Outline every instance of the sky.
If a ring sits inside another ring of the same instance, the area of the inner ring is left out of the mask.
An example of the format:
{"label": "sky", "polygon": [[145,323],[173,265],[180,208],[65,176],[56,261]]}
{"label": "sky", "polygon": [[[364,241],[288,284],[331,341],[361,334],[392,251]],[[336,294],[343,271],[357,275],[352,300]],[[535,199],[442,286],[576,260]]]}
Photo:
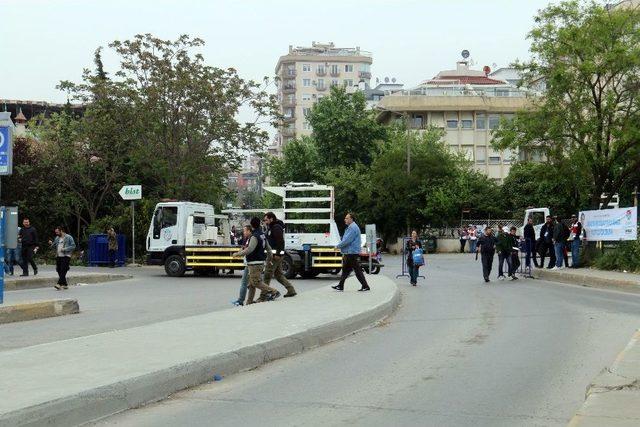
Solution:
{"label": "sky", "polygon": [[[0,0],[0,99],[40,100],[51,102],[64,102],[67,98],[54,87],[62,80],[80,81],[83,68],[92,66],[94,49],[115,40],[125,40],[139,33],[149,33],[165,39],[175,39],[180,33],[203,38],[206,44],[202,52],[208,65],[236,68],[242,77],[257,80],[273,75],[278,57],[287,53],[289,45],[310,46],[312,41],[333,42],[339,47],[359,47],[373,53],[372,74],[374,78],[394,77],[409,88],[445,69],[453,69],[462,49],[468,49],[477,69],[487,65],[507,66],[515,60],[527,58],[529,45],[526,35],[531,28],[536,12],[548,4],[550,0],[458,0],[454,2],[427,0],[310,1],[290,0],[207,0]],[[116,68],[118,59],[106,49],[103,59],[108,72]]]}

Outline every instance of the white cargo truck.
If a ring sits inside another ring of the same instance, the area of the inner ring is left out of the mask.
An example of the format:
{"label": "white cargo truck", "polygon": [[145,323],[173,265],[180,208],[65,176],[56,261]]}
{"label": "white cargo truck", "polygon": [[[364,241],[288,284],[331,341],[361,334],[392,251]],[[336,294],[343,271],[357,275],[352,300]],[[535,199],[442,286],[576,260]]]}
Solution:
{"label": "white cargo truck", "polygon": [[[217,274],[222,270],[240,270],[244,268],[243,261],[231,255],[240,248],[230,242],[230,219],[253,214],[261,218],[267,210],[248,210],[230,209],[222,211],[224,215],[216,215],[213,206],[199,203],[171,201],[159,203],[156,207],[149,229],[146,244],[149,263],[163,265],[167,274],[174,277],[181,276],[190,269],[197,275]],[[341,240],[334,218],[334,187],[308,183],[290,183],[281,187],[265,187],[265,190],[282,197],[282,209],[272,209],[285,224],[285,254],[282,265],[284,274],[290,279],[298,275],[311,279],[321,273],[338,274],[341,268],[341,254],[334,246]],[[372,253],[372,273],[377,274],[383,265]],[[361,256],[363,268],[368,271],[370,253],[363,249]]]}

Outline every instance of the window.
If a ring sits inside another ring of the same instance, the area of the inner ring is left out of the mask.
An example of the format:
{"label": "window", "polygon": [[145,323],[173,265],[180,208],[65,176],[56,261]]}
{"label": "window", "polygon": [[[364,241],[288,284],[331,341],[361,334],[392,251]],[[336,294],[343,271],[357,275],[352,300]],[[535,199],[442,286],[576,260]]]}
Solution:
{"label": "window", "polygon": [[343,81],[345,87],[349,87],[353,86],[353,80],[351,79],[345,79],[344,82]]}
{"label": "window", "polygon": [[294,112],[293,108],[286,108],[284,112],[284,116],[287,118],[292,118],[294,114]]}
{"label": "window", "polygon": [[489,164],[500,164],[501,158],[500,156],[490,156],[489,159]]}
{"label": "window", "polygon": [[345,64],[345,72],[353,72],[353,65],[351,64]]}
{"label": "window", "polygon": [[472,129],[473,127],[473,120],[468,119],[465,119],[461,120],[461,127],[464,129]]}
{"label": "window", "polygon": [[311,130],[311,126],[309,122],[305,120],[303,123],[303,129],[306,130]]}
{"label": "window", "polygon": [[310,87],[311,85],[311,79],[303,79],[303,86],[306,87]]}
{"label": "window", "polygon": [[339,85],[339,80],[335,79],[334,78],[331,82],[331,86],[335,86]]}
{"label": "window", "polygon": [[336,64],[332,65],[331,66],[331,74],[333,75],[337,75],[339,74],[339,70],[338,65],[334,65]]}
{"label": "window", "polygon": [[366,72],[370,72],[370,64],[366,63],[364,63],[359,65],[359,71]]}
{"label": "window", "polygon": [[506,163],[511,163],[512,160],[515,156],[515,152],[509,149],[503,151],[503,162]]}
{"label": "window", "polygon": [[311,94],[309,93],[303,93],[302,96],[302,100],[305,101],[310,101],[311,99]]}
{"label": "window", "polygon": [[500,116],[498,115],[490,115],[489,118],[489,129],[493,130],[498,128],[500,123]]}
{"label": "window", "polygon": [[412,118],[412,123],[411,127],[415,129],[422,129],[423,127],[424,117],[421,115],[414,115]]}
{"label": "window", "polygon": [[444,128],[445,124],[444,119],[444,113],[442,112],[431,112],[430,117],[431,125],[438,128]]}
{"label": "window", "polygon": [[486,117],[484,113],[477,113],[476,116],[476,129],[478,130],[482,130],[486,129]]}
{"label": "window", "polygon": [[484,147],[476,147],[475,149],[475,153],[476,163],[479,164],[485,164],[486,162],[486,148]]}
{"label": "window", "polygon": [[287,75],[290,76],[295,76],[296,74],[295,66],[293,65],[291,65],[287,67]]}
{"label": "window", "polygon": [[318,79],[316,88],[319,89],[324,89],[325,87],[324,79]]}
{"label": "window", "polygon": [[175,226],[177,223],[178,207],[162,207],[162,213],[161,218],[162,228],[166,228],[168,227]]}
{"label": "window", "polygon": [[310,108],[303,108],[303,116],[306,117],[307,117],[310,112]]}
{"label": "window", "polygon": [[456,119],[448,119],[446,123],[447,123],[447,128],[450,129],[457,129],[458,127],[458,120]]}
{"label": "window", "polygon": [[303,71],[306,72],[310,72],[311,70],[311,64],[303,64]]}
{"label": "window", "polygon": [[324,75],[326,71],[325,72],[325,68],[324,64],[319,64],[317,67],[317,71],[318,75]]}
{"label": "window", "polygon": [[495,92],[495,96],[500,97],[508,97],[509,95],[509,90],[507,89],[496,89]]}

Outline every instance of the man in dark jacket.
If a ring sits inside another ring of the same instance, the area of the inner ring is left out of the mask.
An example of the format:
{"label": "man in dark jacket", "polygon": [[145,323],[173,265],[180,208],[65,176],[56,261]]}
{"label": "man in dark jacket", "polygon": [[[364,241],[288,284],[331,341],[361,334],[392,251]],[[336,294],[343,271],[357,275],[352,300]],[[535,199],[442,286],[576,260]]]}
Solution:
{"label": "man in dark jacket", "polygon": [[30,225],[30,218],[23,218],[23,226],[20,230],[18,236],[22,246],[22,259],[23,263],[22,266],[23,272],[22,276],[29,276],[29,271],[28,267],[29,263],[32,266],[34,275],[37,275],[38,271],[37,265],[33,259],[39,248],[38,243],[38,235],[36,229]]}
{"label": "man in dark jacket", "polygon": [[484,230],[484,234],[480,236],[477,243],[476,252],[480,252],[484,280],[487,284],[490,280],[489,277],[491,273],[497,239],[494,235],[491,227],[487,226]]}
{"label": "man in dark jacket", "polygon": [[266,235],[274,254],[267,254],[266,264],[264,274],[264,282],[268,287],[273,276],[274,278],[286,288],[287,292],[284,296],[286,298],[297,295],[295,289],[289,281],[284,275],[282,269],[282,260],[285,255],[284,224],[282,221],[277,219],[276,215],[272,212],[267,212],[264,217],[264,222],[268,227]]}
{"label": "man in dark jacket", "polygon": [[553,245],[553,236],[554,224],[552,216],[547,216],[545,224],[541,228],[540,235],[540,239],[542,247],[540,255],[541,255],[540,267],[543,268],[545,263],[545,258],[549,253],[549,263],[547,267],[549,269],[553,268],[556,264],[556,260],[555,251]]}
{"label": "man in dark jacket", "polygon": [[498,280],[504,280],[504,273],[503,271],[505,260],[507,264],[507,270],[510,271],[511,267],[511,256],[512,240],[508,233],[503,229],[502,225],[497,226],[499,229],[497,237],[497,241],[496,248],[498,252]]}
{"label": "man in dark jacket", "polygon": [[564,226],[562,220],[560,216],[556,216],[555,223],[553,229],[553,242],[555,251],[556,263],[554,269],[562,269],[564,256],[563,253],[565,246],[566,239],[565,234]]}
{"label": "man in dark jacket", "polygon": [[531,267],[531,258],[533,255],[533,261],[536,268],[540,267],[537,261],[535,242],[536,240],[535,230],[533,224],[533,218],[529,217],[527,223],[524,227],[523,234],[525,241],[525,265],[529,270]]}

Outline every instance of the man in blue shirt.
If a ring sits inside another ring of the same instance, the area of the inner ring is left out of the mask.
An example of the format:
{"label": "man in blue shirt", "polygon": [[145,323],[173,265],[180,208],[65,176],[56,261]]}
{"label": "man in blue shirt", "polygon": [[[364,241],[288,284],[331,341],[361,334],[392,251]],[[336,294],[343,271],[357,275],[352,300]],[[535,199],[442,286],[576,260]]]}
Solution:
{"label": "man in blue shirt", "polygon": [[344,283],[353,270],[362,287],[358,291],[368,291],[370,290],[360,264],[361,236],[360,228],[356,223],[352,213],[347,213],[344,220],[347,227],[344,233],[341,241],[337,246],[342,251],[342,274],[339,284],[331,287],[338,291],[344,291]]}

